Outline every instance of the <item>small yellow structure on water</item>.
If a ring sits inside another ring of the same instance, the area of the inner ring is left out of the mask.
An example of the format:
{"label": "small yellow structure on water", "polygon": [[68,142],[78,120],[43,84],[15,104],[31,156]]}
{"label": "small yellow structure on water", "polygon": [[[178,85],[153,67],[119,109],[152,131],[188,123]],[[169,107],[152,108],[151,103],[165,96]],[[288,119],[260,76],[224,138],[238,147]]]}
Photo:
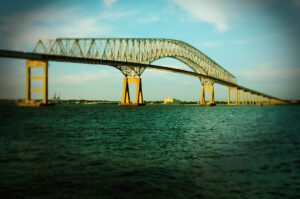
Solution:
{"label": "small yellow structure on water", "polygon": [[164,104],[172,104],[174,101],[174,99],[172,98],[165,98],[164,100]]}

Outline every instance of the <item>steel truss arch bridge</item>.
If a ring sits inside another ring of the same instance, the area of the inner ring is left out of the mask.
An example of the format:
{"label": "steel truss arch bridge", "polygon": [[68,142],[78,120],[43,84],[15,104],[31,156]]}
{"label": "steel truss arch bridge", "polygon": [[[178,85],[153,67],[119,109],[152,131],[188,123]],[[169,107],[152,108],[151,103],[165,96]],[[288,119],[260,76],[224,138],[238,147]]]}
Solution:
{"label": "steel truss arch bridge", "polygon": [[[178,60],[184,63],[197,73],[206,75],[226,81],[231,83],[236,84],[236,78],[231,74],[203,53],[190,45],[181,41],[168,39],[135,38],[84,38],[80,39],[74,38],[59,38],[55,39],[40,39],[37,43],[33,51],[33,52],[47,54],[91,58],[105,60],[110,60],[146,64],[150,64],[159,59],[170,57]],[[116,66],[125,76],[131,75],[140,76],[146,68],[130,66]]]}
{"label": "steel truss arch bridge", "polygon": [[[214,61],[199,50],[184,42],[176,40],[168,39],[140,38],[58,38],[54,39],[40,39],[37,43],[32,53],[27,55],[20,53],[15,54],[15,58],[28,58],[26,66],[27,75],[26,86],[26,94],[25,105],[31,105],[30,92],[44,92],[43,104],[47,104],[48,92],[47,80],[48,82],[47,74],[48,60],[57,61],[65,61],[85,63],[93,63],[110,65],[120,70],[125,77],[124,81],[122,99],[120,105],[143,105],[142,86],[140,77],[146,68],[152,68],[182,73],[199,77],[202,84],[200,104],[207,105],[205,98],[205,91],[210,91],[210,100],[208,104],[214,105],[214,92],[213,85],[215,82],[228,86],[228,105],[251,104],[271,104],[271,97],[260,93],[237,85],[236,78],[230,73]],[[166,67],[155,66],[151,65],[154,61],[167,57],[174,58],[184,63],[194,71],[194,73]],[[31,89],[29,81],[33,79],[44,79],[44,89]],[[44,67],[44,77],[31,77],[30,72],[30,67]],[[131,103],[129,97],[129,83],[137,83],[136,89],[135,102]],[[273,102],[279,103],[284,102],[274,97]],[[234,103],[231,102],[231,95],[234,95]],[[14,53],[11,53],[8,57],[14,57]],[[42,57],[37,55],[43,55]]]}

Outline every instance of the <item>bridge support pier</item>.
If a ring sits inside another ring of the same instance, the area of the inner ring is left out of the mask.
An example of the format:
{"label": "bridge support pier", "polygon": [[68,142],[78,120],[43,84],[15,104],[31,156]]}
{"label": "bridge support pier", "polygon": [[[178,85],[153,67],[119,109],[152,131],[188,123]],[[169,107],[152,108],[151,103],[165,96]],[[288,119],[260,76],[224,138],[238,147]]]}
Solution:
{"label": "bridge support pier", "polygon": [[[239,95],[238,97],[239,92],[237,87],[228,87],[228,105],[238,105],[238,101],[239,101],[238,99]],[[236,91],[234,93],[230,92],[232,91]],[[233,99],[234,102],[231,102],[231,98],[232,100]],[[232,98],[232,94],[234,97]]]}
{"label": "bridge support pier", "polygon": [[267,98],[267,104],[270,105],[271,105],[271,100],[268,96]]}
{"label": "bridge support pier", "polygon": [[265,97],[265,103],[266,105],[270,105],[269,101],[269,97]]}
{"label": "bridge support pier", "polygon": [[257,96],[258,100],[257,99],[258,103],[257,105],[262,106],[260,105],[264,105],[263,104],[262,96],[260,95]]}
{"label": "bridge support pier", "polygon": [[[26,87],[25,100],[17,104],[20,106],[40,106],[55,105],[53,104],[48,103],[48,62],[43,60],[26,60]],[[42,67],[43,69],[43,76],[31,76],[31,68],[33,68],[34,67]],[[31,86],[31,80],[42,80],[43,82],[43,88],[41,89],[32,89]],[[41,92],[43,93],[43,97],[42,101],[39,101],[31,100],[31,93],[33,92]]]}
{"label": "bridge support pier", "polygon": [[245,92],[245,105],[251,105],[252,103],[252,99],[251,92]]}
{"label": "bridge support pier", "polygon": [[[142,87],[141,78],[140,77],[136,78],[137,77],[132,76],[128,78],[125,75],[123,87],[122,100],[120,104],[118,105],[123,106],[138,106],[145,105],[143,99],[142,91]],[[137,85],[136,88],[135,100],[134,103],[131,103],[130,101],[129,84],[132,84],[130,83],[134,83]]]}
{"label": "bridge support pier", "polygon": [[[215,105],[214,94],[214,89],[213,85],[203,85],[201,89],[201,94],[200,105],[206,106],[210,106]],[[205,97],[205,91],[210,91],[210,101],[207,103],[206,104]]]}
{"label": "bridge support pier", "polygon": [[238,105],[244,105],[245,104],[244,95],[244,90],[240,89],[238,89]]}
{"label": "bridge support pier", "polygon": [[258,105],[258,95],[257,94],[253,94],[253,100],[252,98],[253,102],[253,105]]}

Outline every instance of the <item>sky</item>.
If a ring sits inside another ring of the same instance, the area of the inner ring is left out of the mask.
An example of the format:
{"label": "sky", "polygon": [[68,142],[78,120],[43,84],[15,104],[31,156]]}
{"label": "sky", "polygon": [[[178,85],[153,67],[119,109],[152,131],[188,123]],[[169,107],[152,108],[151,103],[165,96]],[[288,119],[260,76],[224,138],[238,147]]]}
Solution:
{"label": "sky", "polygon": [[[31,52],[34,48],[39,38],[75,37],[80,38],[112,38],[116,37],[133,38],[164,38],[180,40],[189,44],[203,52],[236,77],[238,84],[282,99],[300,99],[300,0],[162,0],[92,0],[88,1],[72,0],[47,0],[43,1],[35,0],[22,1],[10,0],[1,3],[0,12],[0,49],[17,50]],[[56,92],[62,99],[121,100],[124,77],[120,71],[110,66],[49,62],[49,98],[51,99]],[[199,79],[194,77],[173,73],[148,69],[142,75],[143,96],[145,101],[158,100],[170,97],[185,101],[200,101],[201,85]],[[25,60],[0,58],[0,99],[25,99]],[[192,70],[180,61],[170,58],[165,58],[151,63],[187,70]],[[227,97],[227,87],[215,84],[215,99],[225,101]],[[34,88],[42,87],[41,81],[33,80],[32,84]],[[32,98],[37,99],[43,96],[38,93],[34,93]],[[41,70],[33,69],[33,75],[41,74]],[[133,97],[134,86],[129,89]]]}

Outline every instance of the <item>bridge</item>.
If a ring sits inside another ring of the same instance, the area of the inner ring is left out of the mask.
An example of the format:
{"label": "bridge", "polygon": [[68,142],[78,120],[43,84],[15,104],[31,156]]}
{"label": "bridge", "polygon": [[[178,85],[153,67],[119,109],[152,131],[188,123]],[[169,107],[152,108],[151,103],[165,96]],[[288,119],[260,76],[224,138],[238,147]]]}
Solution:
{"label": "bridge", "polygon": [[[48,61],[82,63],[102,65],[108,65],[116,68],[121,71],[124,76],[124,80],[122,98],[120,105],[144,105],[142,90],[142,86],[141,75],[147,68],[179,73],[196,77],[200,79],[202,85],[201,94],[200,105],[215,105],[214,94],[214,82],[228,87],[228,105],[250,105],[283,104],[288,102],[272,96],[238,85],[234,76],[202,52],[188,44],[181,41],[168,39],[138,38],[57,38],[55,39],[40,39],[37,43],[32,53],[16,51],[0,50],[0,57],[4,57],[26,59],[26,84],[25,101],[19,104],[25,106],[31,106],[48,105]],[[151,63],[155,61],[166,57],[170,57],[178,60],[184,63],[194,71],[194,72],[164,66],[152,65]],[[42,67],[44,71],[44,76],[31,76],[31,67]],[[129,85],[133,83],[137,84],[134,102],[130,102]],[[31,80],[43,80],[43,89],[31,89]],[[43,92],[43,98],[42,102],[31,100],[31,92]],[[206,91],[210,91],[210,100],[206,103],[205,96]]]}

